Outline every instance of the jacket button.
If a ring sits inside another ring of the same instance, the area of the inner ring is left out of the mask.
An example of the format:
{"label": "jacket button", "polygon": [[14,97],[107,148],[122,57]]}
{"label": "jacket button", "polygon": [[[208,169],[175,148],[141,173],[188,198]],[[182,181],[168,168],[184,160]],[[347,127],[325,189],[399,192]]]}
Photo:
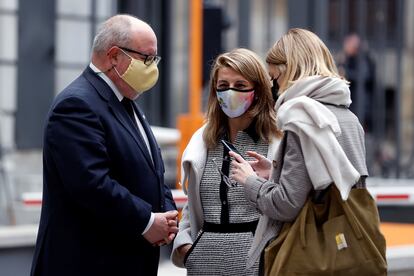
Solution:
{"label": "jacket button", "polygon": [[273,167],[276,168],[277,166],[277,162],[278,161],[274,160],[272,162]]}

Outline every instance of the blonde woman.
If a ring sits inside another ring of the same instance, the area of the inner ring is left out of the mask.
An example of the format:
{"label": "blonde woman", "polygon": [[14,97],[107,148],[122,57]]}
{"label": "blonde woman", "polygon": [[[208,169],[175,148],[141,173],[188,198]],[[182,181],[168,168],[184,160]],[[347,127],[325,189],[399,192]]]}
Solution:
{"label": "blonde woman", "polygon": [[[255,264],[266,244],[273,238],[277,236],[284,222],[289,222],[295,219],[312,190],[322,190],[334,182],[345,200],[352,187],[365,187],[365,179],[368,175],[365,157],[364,132],[357,118],[349,109],[351,102],[348,83],[339,76],[331,54],[323,42],[313,32],[296,28],[290,30],[278,40],[268,52],[267,59],[269,73],[274,81],[275,86],[279,86],[279,97],[276,103],[277,124],[284,132],[279,152],[272,158],[273,162],[262,156],[258,157],[255,163],[247,163],[235,153],[229,153],[238,160],[231,163],[233,167],[231,178],[244,186],[246,194],[253,206],[263,213],[257,229],[247,266]],[[256,173],[268,171],[272,165],[275,167],[269,179],[264,178]]]}
{"label": "blonde woman", "polygon": [[246,270],[247,252],[251,245],[260,214],[245,198],[242,186],[228,178],[231,171],[229,151],[220,141],[223,140],[232,143],[238,151],[242,153],[247,160],[254,159],[249,155],[256,156],[251,151],[264,155],[273,156],[279,143],[278,132],[275,122],[274,103],[271,94],[269,76],[258,56],[248,49],[236,49],[230,52],[219,55],[215,61],[211,74],[206,124],[193,135],[183,154],[182,161],[182,182],[185,192],[188,196],[188,204],[184,207],[178,233],[173,245],[172,260],[175,265],[187,268],[187,275],[258,275],[258,261]]}

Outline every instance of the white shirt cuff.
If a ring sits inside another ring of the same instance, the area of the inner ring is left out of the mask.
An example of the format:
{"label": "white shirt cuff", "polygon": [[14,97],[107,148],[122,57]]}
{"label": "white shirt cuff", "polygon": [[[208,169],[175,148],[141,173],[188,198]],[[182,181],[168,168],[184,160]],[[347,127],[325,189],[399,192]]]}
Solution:
{"label": "white shirt cuff", "polygon": [[154,213],[151,212],[151,216],[148,223],[146,227],[142,233],[143,236],[149,229],[152,225],[154,221],[155,217]]}

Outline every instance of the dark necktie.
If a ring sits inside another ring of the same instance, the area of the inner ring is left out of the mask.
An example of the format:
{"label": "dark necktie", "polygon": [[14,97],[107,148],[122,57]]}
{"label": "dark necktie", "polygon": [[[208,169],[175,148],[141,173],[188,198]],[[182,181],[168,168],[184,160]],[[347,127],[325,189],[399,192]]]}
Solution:
{"label": "dark necktie", "polygon": [[[150,145],[146,143],[142,135],[144,135],[139,128],[136,120],[135,117],[133,109],[133,104],[132,100],[129,99],[125,97],[120,101],[126,110],[134,125],[135,126],[139,136],[146,146],[146,148],[150,154]],[[151,155],[151,159],[152,161],[152,157]]]}
{"label": "dark necktie", "polygon": [[126,110],[133,123],[138,130],[138,126],[135,118],[132,104],[133,104],[131,100],[125,97],[124,97],[121,102]]}

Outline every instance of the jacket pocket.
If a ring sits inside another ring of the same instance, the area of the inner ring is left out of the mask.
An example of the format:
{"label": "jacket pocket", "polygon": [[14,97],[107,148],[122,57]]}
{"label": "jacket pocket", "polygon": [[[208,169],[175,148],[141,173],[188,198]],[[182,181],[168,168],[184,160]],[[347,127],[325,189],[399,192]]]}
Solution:
{"label": "jacket pocket", "polygon": [[184,265],[185,267],[188,259],[188,258],[193,251],[199,241],[201,237],[204,233],[204,231],[201,231],[200,233],[189,250],[186,253],[184,257],[184,262],[183,260]]}

